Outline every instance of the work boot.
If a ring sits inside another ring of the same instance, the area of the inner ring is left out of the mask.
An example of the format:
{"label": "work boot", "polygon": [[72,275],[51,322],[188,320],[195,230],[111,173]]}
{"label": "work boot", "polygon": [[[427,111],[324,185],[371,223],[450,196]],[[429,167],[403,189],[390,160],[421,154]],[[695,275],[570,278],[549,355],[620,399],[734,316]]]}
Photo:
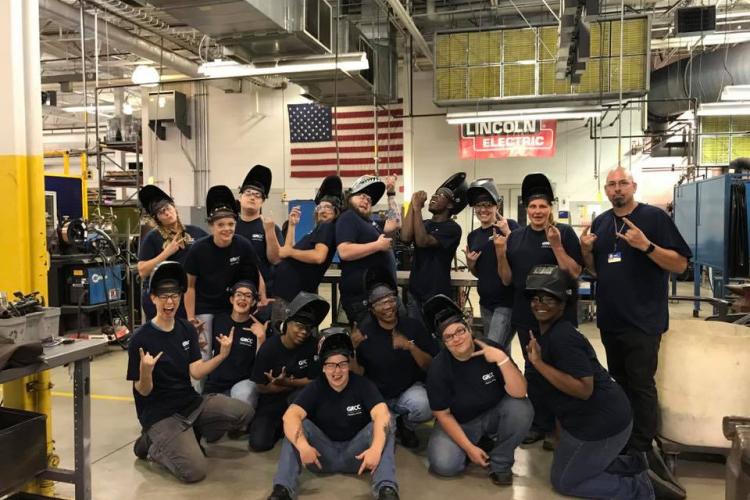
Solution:
{"label": "work boot", "polygon": [[658,448],[652,446],[651,450],[644,452],[645,460],[648,464],[648,468],[658,475],[661,479],[673,485],[683,492],[683,498],[685,494],[685,490],[674,475],[663,459],[661,452]]}
{"label": "work boot", "polygon": [[554,435],[550,433],[545,435],[542,445],[542,449],[548,451],[553,451],[557,448],[558,439]]}
{"label": "work boot", "polygon": [[513,474],[511,470],[506,471],[498,472],[490,472],[489,476],[493,484],[500,486],[509,486],[513,484]]}
{"label": "work boot", "polygon": [[134,443],[133,451],[136,456],[140,459],[144,460],[148,459],[148,452],[152,443],[146,432],[143,432],[139,437]]}
{"label": "work boot", "polygon": [[398,416],[396,420],[397,429],[396,430],[396,437],[400,444],[406,448],[410,449],[414,449],[419,447],[419,440],[414,430],[407,428],[403,420],[403,416]]}
{"label": "work boot", "polygon": [[648,478],[652,485],[656,500],[682,500],[686,498],[686,494],[684,490],[670,482],[664,480],[657,475],[653,470],[649,469],[647,473]]}
{"label": "work boot", "polygon": [[269,496],[267,500],[292,500],[292,496],[287,488],[279,484],[275,484],[272,491],[271,495]]}
{"label": "work boot", "polygon": [[390,486],[382,486],[378,491],[378,500],[399,500],[400,498],[396,489]]}
{"label": "work boot", "polygon": [[523,440],[521,444],[531,444],[544,439],[545,435],[546,434],[542,431],[531,428]]}

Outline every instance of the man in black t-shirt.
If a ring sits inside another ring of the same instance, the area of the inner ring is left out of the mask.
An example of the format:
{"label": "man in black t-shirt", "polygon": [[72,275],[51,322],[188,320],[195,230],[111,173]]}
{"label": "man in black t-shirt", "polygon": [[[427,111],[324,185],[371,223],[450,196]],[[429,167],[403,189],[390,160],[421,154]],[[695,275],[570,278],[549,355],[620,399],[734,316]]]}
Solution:
{"label": "man in black t-shirt", "polygon": [[[514,452],[529,429],[533,418],[533,407],[526,397],[527,387],[526,380],[508,354],[493,342],[474,339],[460,308],[447,297],[439,295],[427,301],[424,308],[425,319],[442,338],[445,346],[433,361],[428,372],[427,389],[430,405],[437,421],[428,445],[428,459],[431,472],[444,476],[455,476],[464,470],[467,460],[489,470],[489,476],[493,483],[500,486],[511,485],[513,481]],[[492,439],[490,452],[479,446],[480,440],[485,442]]]}
{"label": "man in black t-shirt", "polygon": [[635,452],[645,453],[650,466],[665,479],[677,482],[652,444],[658,429],[658,399],[655,381],[661,335],[668,330],[668,281],[670,273],[683,273],[692,255],[689,248],[673,222],[665,212],[655,207],[635,201],[634,196],[637,186],[629,172],[621,167],[608,173],[605,185],[605,191],[613,207],[598,216],[580,238],[586,266],[597,279],[596,299],[597,307],[597,323],[606,352],[609,371],[629,396],[634,412],[633,432],[629,445]]}
{"label": "man in black t-shirt", "polygon": [[250,379],[257,352],[266,340],[268,321],[261,323],[264,317],[257,309],[257,288],[253,282],[242,280],[233,285],[230,291],[231,314],[221,313],[213,319],[213,353],[219,352],[218,336],[233,332],[233,344],[229,357],[215,370],[208,376],[203,392],[204,394],[221,393],[244,402],[255,408],[258,396],[256,384]]}
{"label": "man in black t-shirt", "polygon": [[[278,251],[279,245],[283,245],[284,239],[280,229],[270,217],[262,216],[262,206],[270,193],[272,178],[272,171],[264,165],[254,165],[247,174],[239,190],[240,210],[235,232],[250,242],[258,258],[260,272],[266,285],[266,292],[268,297],[273,297],[274,268],[281,260]],[[265,302],[260,305],[265,307]]]}
{"label": "man in black t-shirt", "polygon": [[510,345],[515,333],[511,324],[511,318],[513,302],[513,287],[502,282],[498,268],[497,250],[494,244],[496,234],[508,237],[511,231],[520,228],[515,220],[503,217],[502,212],[502,201],[499,196],[493,178],[483,178],[473,181],[467,192],[468,203],[474,209],[474,213],[480,223],[480,227],[469,233],[467,237],[467,247],[464,251],[470,272],[479,279],[477,288],[484,333],[485,337],[501,345],[506,352],[510,352]]}
{"label": "man in black t-shirt", "polygon": [[352,340],[356,349],[356,358],[352,361],[351,370],[373,381],[383,396],[395,420],[396,436],[402,445],[408,448],[416,448],[420,445],[415,431],[416,425],[431,420],[432,416],[424,384],[426,372],[438,350],[437,343],[421,322],[401,314],[399,310],[396,284],[391,281],[388,271],[376,268],[367,272],[368,302],[372,316],[352,331]]}
{"label": "man in black t-shirt", "polygon": [[427,299],[438,294],[454,296],[450,274],[452,263],[461,238],[461,227],[451,218],[462,211],[467,204],[466,195],[467,185],[464,171],[453,175],[438,188],[430,199],[428,209],[432,216],[430,220],[423,221],[421,212],[427,199],[426,191],[418,191],[413,194],[411,203],[404,219],[401,235],[402,241],[409,243],[414,242],[414,257],[410,274],[407,310],[411,318],[423,322],[422,306]]}
{"label": "man in black t-shirt", "polygon": [[397,229],[399,225],[396,219],[388,219],[383,230],[370,219],[372,208],[382,197],[386,188],[385,184],[375,176],[362,176],[355,181],[350,190],[347,209],[336,221],[336,243],[341,263],[341,279],[339,285],[342,306],[350,323],[360,322],[367,316],[366,295],[364,288],[364,275],[368,268],[379,267],[388,269],[396,281],[396,271],[395,258],[391,248],[391,238],[386,236]]}
{"label": "man in black t-shirt", "polygon": [[396,479],[394,453],[394,437],[388,409],[375,385],[364,377],[348,372],[353,355],[353,345],[346,331],[341,328],[333,328],[322,332],[319,354],[324,376],[316,379],[303,389],[284,415],[284,438],[278,468],[273,480],[274,488],[268,500],[289,500],[296,498],[302,465],[313,472],[359,474],[370,470],[372,476],[372,494],[379,500],[395,500],[399,498]]}
{"label": "man in black t-shirt", "polygon": [[273,336],[266,341],[257,354],[252,372],[251,379],[256,385],[260,395],[255,417],[249,427],[249,446],[251,450],[259,452],[270,450],[281,436],[282,430],[281,418],[298,391],[317,377],[319,370],[316,353],[316,345],[312,333],[328,314],[330,306],[321,296],[301,291],[289,305],[285,322],[281,325],[281,334]]}
{"label": "man in black t-shirt", "polygon": [[232,332],[227,336],[219,335],[219,352],[212,358],[203,362],[199,350],[197,333],[194,327],[183,319],[175,317],[186,286],[186,276],[179,263],[166,261],[155,267],[150,280],[150,295],[157,311],[156,316],[137,330],[129,343],[127,379],[133,382],[133,392],[137,414],[142,427],[142,434],[133,447],[137,458],[152,460],[164,466],[179,479],[185,482],[201,481],[206,475],[207,463],[200,447],[200,435],[210,442],[218,440],[225,432],[245,429],[253,414],[253,408],[243,402],[216,394],[200,397],[191,386],[191,378],[202,379],[216,369],[229,356],[233,340]]}

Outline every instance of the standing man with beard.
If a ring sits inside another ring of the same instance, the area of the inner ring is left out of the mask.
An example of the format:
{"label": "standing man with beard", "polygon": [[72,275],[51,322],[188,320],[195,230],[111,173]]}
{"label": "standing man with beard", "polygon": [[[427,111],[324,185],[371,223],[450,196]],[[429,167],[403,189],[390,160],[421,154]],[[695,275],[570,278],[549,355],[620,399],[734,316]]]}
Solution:
{"label": "standing man with beard", "polygon": [[431,220],[423,221],[421,211],[427,198],[426,191],[418,191],[413,194],[411,203],[405,218],[400,239],[408,243],[413,241],[415,246],[414,259],[410,276],[407,310],[410,317],[424,323],[422,316],[422,306],[427,299],[439,294],[451,297],[455,295],[451,283],[450,271],[452,261],[461,238],[461,228],[451,217],[459,213],[467,205],[466,192],[468,187],[465,180],[466,175],[463,171],[453,175],[438,188],[431,198],[428,209],[432,216]]}
{"label": "standing man with beard", "polygon": [[[279,253],[279,246],[284,244],[284,239],[280,229],[269,217],[262,216],[262,205],[270,193],[272,178],[272,171],[264,165],[255,165],[247,174],[240,188],[240,212],[236,228],[236,233],[244,237],[252,244],[259,261],[259,270],[266,284],[267,296],[273,297],[274,268],[281,260]],[[265,301],[261,305],[265,305]]]}
{"label": "standing man with beard", "polygon": [[586,266],[597,278],[597,323],[606,352],[609,371],[629,397],[634,413],[633,430],[629,445],[631,452],[644,454],[651,469],[663,479],[680,486],[652,445],[658,430],[658,399],[655,380],[661,336],[668,328],[668,273],[683,273],[692,255],[689,248],[673,222],[663,210],[634,200],[637,185],[628,171],[620,166],[608,174],[604,191],[614,207],[602,213],[594,220],[590,230],[586,229],[581,237],[581,245]]}
{"label": "standing man with beard", "polygon": [[396,282],[396,268],[395,257],[391,248],[391,238],[386,236],[398,229],[399,223],[394,219],[387,220],[382,231],[370,217],[373,206],[377,204],[386,189],[386,185],[376,177],[367,175],[357,179],[351,187],[348,202],[348,209],[336,221],[336,243],[341,262],[342,275],[339,285],[342,306],[350,323],[362,321],[367,316],[366,293],[364,286],[364,275],[368,268],[381,267],[388,269]]}

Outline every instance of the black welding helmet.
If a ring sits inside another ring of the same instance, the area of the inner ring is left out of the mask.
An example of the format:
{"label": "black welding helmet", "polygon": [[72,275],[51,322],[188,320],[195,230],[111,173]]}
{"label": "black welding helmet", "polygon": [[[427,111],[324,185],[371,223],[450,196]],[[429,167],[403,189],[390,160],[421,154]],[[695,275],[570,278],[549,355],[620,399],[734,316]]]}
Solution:
{"label": "black welding helmet", "polygon": [[238,205],[233,193],[226,185],[217,185],[210,188],[206,196],[207,221],[210,223],[218,219],[226,217],[232,217],[236,219],[238,214]]}
{"label": "black welding helmet", "polygon": [[343,355],[349,358],[354,356],[354,348],[351,340],[349,330],[345,327],[338,326],[326,328],[320,332],[320,339],[318,342],[318,358],[321,363],[325,362],[330,357],[337,354]]}
{"label": "black welding helmet", "polygon": [[569,274],[554,265],[537,265],[531,270],[527,276],[526,281],[525,295],[530,298],[538,292],[544,292],[553,296],[559,300],[564,302],[573,294],[573,280]]}
{"label": "black welding helmet", "polygon": [[497,191],[494,180],[493,178],[480,178],[472,182],[469,186],[467,193],[468,204],[472,207],[481,202],[488,202],[494,205],[499,205],[500,197]]}
{"label": "black welding helmet", "polygon": [[367,304],[371,305],[380,300],[388,296],[397,295],[397,285],[392,273],[385,268],[376,266],[368,269],[363,277],[364,281],[364,288],[367,293]]}
{"label": "black welding helmet", "polygon": [[331,203],[337,210],[341,211],[343,203],[343,185],[340,177],[336,175],[330,175],[323,180],[315,196],[314,201],[316,205],[323,201]]}
{"label": "black welding helmet", "polygon": [[175,261],[163,261],[154,268],[150,276],[149,283],[149,294],[168,293],[184,293],[187,288],[187,279],[186,274],[181,264]]}
{"label": "black welding helmet", "polygon": [[174,200],[161,189],[154,185],[146,185],[141,188],[138,193],[138,198],[141,206],[152,218],[156,220],[158,212],[165,206],[169,204],[174,205]]}
{"label": "black welding helmet", "polygon": [[311,328],[316,328],[325,318],[330,308],[328,302],[318,295],[312,293],[301,291],[297,295],[288,305],[286,309],[287,316],[287,320],[295,321]]}
{"label": "black welding helmet", "polygon": [[530,201],[541,198],[547,200],[548,203],[552,204],[554,197],[553,191],[549,180],[543,173],[532,173],[525,176],[522,183],[522,198],[524,205],[528,205]]}
{"label": "black welding helmet", "polygon": [[455,215],[461,212],[467,205],[467,195],[468,185],[466,181],[466,172],[459,172],[448,178],[435,192],[443,192],[448,195],[452,202],[451,215]]}
{"label": "black welding helmet", "polygon": [[356,195],[362,193],[368,194],[371,200],[371,205],[374,206],[379,202],[385,192],[386,187],[384,182],[376,176],[368,175],[364,175],[355,180],[350,189],[350,195]]}
{"label": "black welding helmet", "polygon": [[427,300],[422,307],[423,316],[428,327],[433,329],[439,336],[448,325],[459,322],[465,322],[464,316],[462,311],[455,302],[448,297],[442,294],[438,294]]}
{"label": "black welding helmet", "polygon": [[262,193],[264,199],[266,199],[270,192],[272,180],[272,172],[268,167],[260,164],[253,166],[247,174],[239,190],[240,193],[249,188],[254,189]]}

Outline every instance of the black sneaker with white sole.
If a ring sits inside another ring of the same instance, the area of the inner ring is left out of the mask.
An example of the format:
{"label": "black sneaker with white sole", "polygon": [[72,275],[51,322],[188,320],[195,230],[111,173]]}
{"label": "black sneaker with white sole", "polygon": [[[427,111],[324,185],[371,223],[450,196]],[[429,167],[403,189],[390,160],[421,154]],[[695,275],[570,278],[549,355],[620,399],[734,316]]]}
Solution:
{"label": "black sneaker with white sole", "polygon": [[146,460],[148,457],[148,452],[152,443],[148,436],[144,431],[134,443],[133,451],[136,456],[140,459]]}

